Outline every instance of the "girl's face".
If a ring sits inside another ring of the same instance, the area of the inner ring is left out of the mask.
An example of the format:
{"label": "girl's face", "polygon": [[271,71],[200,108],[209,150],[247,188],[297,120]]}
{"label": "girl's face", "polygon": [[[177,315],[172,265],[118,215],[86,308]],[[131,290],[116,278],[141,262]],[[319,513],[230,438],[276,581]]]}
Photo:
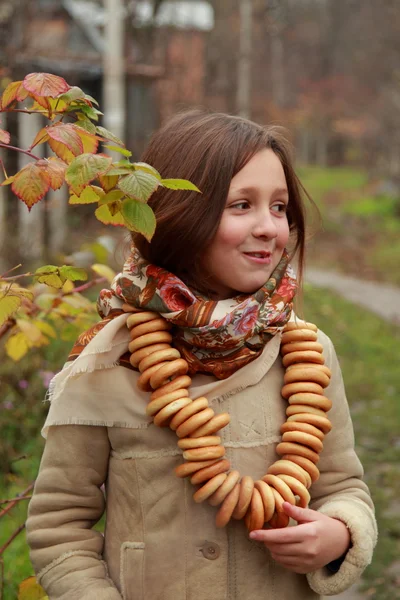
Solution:
{"label": "girl's face", "polygon": [[267,281],[279,262],[289,237],[289,229],[287,211],[289,197],[284,170],[278,157],[270,148],[258,152],[249,161],[232,179],[225,207],[217,233],[205,253],[204,266],[209,276],[209,285],[215,291],[217,299],[225,299],[240,293],[253,293]]}

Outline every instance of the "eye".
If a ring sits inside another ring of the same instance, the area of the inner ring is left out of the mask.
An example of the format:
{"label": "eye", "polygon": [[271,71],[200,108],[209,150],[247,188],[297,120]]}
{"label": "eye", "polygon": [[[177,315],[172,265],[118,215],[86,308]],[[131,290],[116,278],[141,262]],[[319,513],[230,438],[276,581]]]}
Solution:
{"label": "eye", "polygon": [[275,212],[282,213],[286,213],[287,211],[288,206],[286,202],[278,202],[273,205],[272,205],[271,209]]}
{"label": "eye", "polygon": [[229,208],[232,208],[240,210],[246,210],[250,205],[248,201],[246,200],[239,200],[241,201],[237,201],[230,205]]}

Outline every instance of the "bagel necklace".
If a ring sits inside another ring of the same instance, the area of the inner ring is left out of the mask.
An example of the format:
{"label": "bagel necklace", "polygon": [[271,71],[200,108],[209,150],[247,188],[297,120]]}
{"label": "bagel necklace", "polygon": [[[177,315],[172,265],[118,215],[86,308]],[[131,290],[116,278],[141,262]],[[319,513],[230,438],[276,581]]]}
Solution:
{"label": "bagel necklace", "polygon": [[225,449],[217,432],[230,422],[229,413],[215,414],[205,397],[190,399],[188,390],[192,379],[187,375],[188,365],[177,349],[171,347],[171,324],[155,312],[139,310],[125,303],[122,309],[131,313],[127,320],[131,340],[129,344],[130,362],[140,373],[137,384],[140,390],[151,392],[150,401],[145,410],[158,427],[169,426],[178,436],[178,446],[183,452],[184,463],[175,468],[176,477],[189,477],[192,484],[199,487],[192,497],[197,504],[206,501],[212,506],[219,507],[216,516],[216,527],[223,528],[232,519],[244,519],[248,531],[262,528],[266,522],[271,527],[287,527],[289,519],[282,507],[284,501],[306,508],[310,499],[309,488],[319,477],[318,463],[324,437],[332,427],[327,415],[332,403],[322,392],[329,384],[331,374],[322,357],[322,345],[317,342],[317,326],[301,321],[287,323],[283,330],[280,350],[285,373],[281,396],[288,401],[286,422],[281,426],[282,440],[275,449],[280,458],[268,468],[267,474],[257,481],[230,468],[230,462],[225,457]]}

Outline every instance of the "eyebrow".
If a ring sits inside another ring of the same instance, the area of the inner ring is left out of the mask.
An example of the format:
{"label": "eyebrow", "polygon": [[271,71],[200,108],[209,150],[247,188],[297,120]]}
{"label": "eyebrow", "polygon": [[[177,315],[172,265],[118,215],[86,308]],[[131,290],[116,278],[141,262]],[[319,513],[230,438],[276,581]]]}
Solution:
{"label": "eyebrow", "polygon": [[[233,192],[231,193],[238,194],[244,194],[251,193],[258,190],[256,189],[259,189],[252,186],[248,186],[250,187],[246,187],[231,191]],[[289,193],[288,189],[286,188],[277,188],[273,191],[273,195],[277,195],[282,194],[288,195]]]}

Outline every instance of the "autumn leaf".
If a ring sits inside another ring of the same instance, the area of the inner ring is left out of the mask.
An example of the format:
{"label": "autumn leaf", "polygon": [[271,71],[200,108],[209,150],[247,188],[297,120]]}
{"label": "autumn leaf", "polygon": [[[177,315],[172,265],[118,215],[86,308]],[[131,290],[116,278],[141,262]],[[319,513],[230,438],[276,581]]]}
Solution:
{"label": "autumn leaf", "polygon": [[110,176],[112,175],[99,175],[98,179],[99,179],[100,184],[104,191],[107,192],[113,189],[116,185],[118,181],[118,175]]}
{"label": "autumn leaf", "polygon": [[95,191],[92,186],[86,186],[83,190],[79,196],[74,194],[70,195],[69,204],[83,204],[98,203],[100,199],[100,195]]}
{"label": "autumn leaf", "polygon": [[34,276],[39,283],[43,283],[47,285],[58,289],[62,288],[65,278],[61,278],[59,272],[59,267],[52,265],[46,265],[39,268],[35,271]]}
{"label": "autumn leaf", "polygon": [[69,166],[66,172],[66,181],[74,192],[78,195],[80,194],[84,186],[108,171],[112,162],[112,157],[106,156],[103,154],[96,154],[98,155],[84,153],[74,159]]}
{"label": "autumn leaf", "polygon": [[27,320],[21,319],[16,319],[16,323],[19,328],[25,335],[32,344],[34,345],[39,342],[42,336],[42,332],[32,323]]}
{"label": "autumn leaf", "polygon": [[120,226],[126,226],[125,221],[120,212],[113,215],[110,212],[108,205],[104,205],[95,210],[95,214],[96,218],[101,222],[107,225]]}
{"label": "autumn leaf", "polygon": [[65,181],[65,172],[67,167],[66,163],[59,159],[54,157],[51,157],[47,159],[41,159],[37,161],[37,165],[42,169],[42,172],[48,180],[52,189],[55,190],[59,189]]}
{"label": "autumn leaf", "polygon": [[[77,156],[83,152],[83,142],[76,128],[73,124],[66,124],[62,123],[60,124],[56,124],[46,128],[49,136],[49,144],[53,151],[58,155],[51,142],[54,141],[63,144],[75,156]],[[64,158],[61,155],[60,158]]]}
{"label": "autumn leaf", "polygon": [[42,171],[42,169],[34,162],[32,162],[23,167],[14,177],[11,187],[12,191],[25,203],[29,210],[31,210],[32,206],[42,199],[49,189],[50,183]]}
{"label": "autumn leaf", "polygon": [[19,585],[18,596],[18,600],[48,600],[48,597],[42,587],[38,584],[35,575],[26,579]]}
{"label": "autumn leaf", "polygon": [[96,134],[96,126],[84,115],[79,114],[78,116],[78,120],[76,124],[76,126],[78,126],[83,129],[89,133],[94,134]]}
{"label": "autumn leaf", "polygon": [[83,99],[85,98],[85,94],[82,89],[76,86],[71,86],[69,90],[59,96],[58,99],[62,100],[68,104],[76,100]]}
{"label": "autumn leaf", "polygon": [[2,143],[9,144],[10,142],[11,137],[10,133],[4,130],[0,129],[0,142]]}
{"label": "autumn leaf", "polygon": [[48,141],[49,138],[46,126],[38,131],[30,147],[31,150],[36,146],[47,141]]}
{"label": "autumn leaf", "polygon": [[8,106],[15,101],[21,101],[25,100],[28,96],[28,91],[23,88],[23,81],[18,81],[16,82],[11,82],[6,88],[3,93],[1,97],[1,102],[0,104],[2,109],[4,109]]}
{"label": "autumn leaf", "polygon": [[99,203],[100,206],[104,204],[109,204],[117,201],[122,199],[125,195],[123,191],[117,190],[111,190],[111,191],[101,197]]}
{"label": "autumn leaf", "polygon": [[124,156],[126,157],[130,157],[132,156],[132,152],[124,148],[118,147],[120,146],[109,145],[105,145],[105,149],[106,148],[112,151],[119,153]]}
{"label": "autumn leaf", "polygon": [[159,180],[163,179],[162,178],[160,174],[155,168],[148,164],[143,162],[136,162],[132,164],[135,168],[135,170],[141,170],[145,172],[149,173],[153,175]]}
{"label": "autumn leaf", "polygon": [[159,182],[157,178],[153,175],[144,171],[138,170],[120,179],[118,183],[118,188],[130,196],[141,202],[147,202],[151,195],[157,189]]}
{"label": "autumn leaf", "polygon": [[189,181],[182,179],[162,179],[161,184],[165,187],[169,189],[176,190],[187,190],[201,192],[194,184]]}
{"label": "autumn leaf", "polygon": [[70,266],[64,265],[59,268],[59,270],[61,277],[71,281],[85,281],[89,278],[85,270],[81,268]]}
{"label": "autumn leaf", "polygon": [[0,293],[0,326],[11,316],[18,310],[22,303],[22,299],[20,297],[16,296],[10,294]]}
{"label": "autumn leaf", "polygon": [[109,283],[111,283],[116,275],[114,271],[107,265],[103,264],[96,264],[98,263],[91,265],[91,269],[97,274],[107,279]]}
{"label": "autumn leaf", "polygon": [[73,125],[78,132],[78,134],[81,139],[83,147],[83,153],[96,153],[98,148],[99,142],[98,138],[84,129],[79,126],[81,125]]}
{"label": "autumn leaf", "polygon": [[48,96],[54,98],[69,91],[70,87],[68,83],[61,77],[47,73],[30,73],[23,79],[23,87],[30,93],[40,96]]}
{"label": "autumn leaf", "polygon": [[156,221],[154,213],[149,205],[133,199],[127,199],[122,204],[121,213],[129,230],[140,233],[150,242],[154,233],[156,225]]}
{"label": "autumn leaf", "polygon": [[119,139],[119,138],[109,131],[103,127],[99,126],[96,126],[96,131],[100,136],[106,140],[111,141],[113,142],[119,146],[124,146],[124,145],[123,141]]}
{"label": "autumn leaf", "polygon": [[[26,354],[31,346],[30,342],[26,335],[23,332],[19,331],[8,338],[5,344],[5,349],[8,356],[13,360],[17,362]],[[25,596],[26,599],[30,598],[29,596]],[[23,598],[25,597],[21,596]]]}
{"label": "autumn leaf", "polygon": [[49,323],[45,321],[36,320],[32,322],[40,331],[49,337],[54,338],[54,340],[57,336],[57,334],[55,330]]}
{"label": "autumn leaf", "polygon": [[0,185],[5,186],[5,185],[9,185],[14,181],[16,176],[14,175],[15,176],[11,176],[4,180]]}

